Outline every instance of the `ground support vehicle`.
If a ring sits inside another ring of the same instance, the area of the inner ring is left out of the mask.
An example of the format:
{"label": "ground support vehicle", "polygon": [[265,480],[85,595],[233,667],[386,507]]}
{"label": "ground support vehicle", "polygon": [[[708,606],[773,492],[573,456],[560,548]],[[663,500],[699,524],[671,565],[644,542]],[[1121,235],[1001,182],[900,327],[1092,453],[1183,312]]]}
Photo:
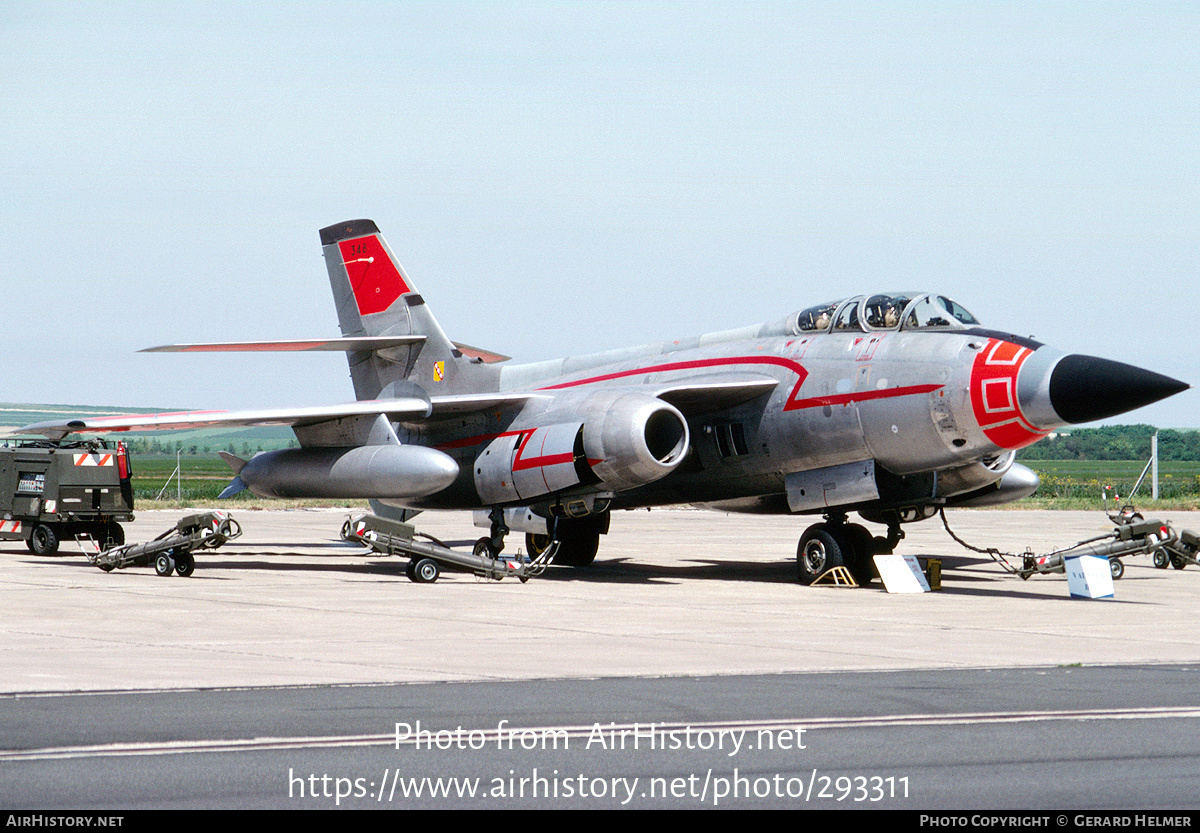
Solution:
{"label": "ground support vehicle", "polygon": [[413,582],[426,583],[436,581],[443,566],[474,573],[481,578],[500,580],[506,577],[517,577],[523,584],[531,576],[539,575],[552,560],[557,548],[553,546],[532,560],[525,557],[493,556],[487,544],[490,539],[480,539],[471,553],[454,550],[435,538],[418,532],[412,525],[367,513],[348,518],[342,528],[342,539],[360,544],[382,554],[409,557],[406,574]]}
{"label": "ground support vehicle", "polygon": [[[1200,535],[1190,530],[1179,530],[1175,541],[1166,543],[1152,553],[1154,567],[1165,569],[1172,566],[1181,570],[1190,564],[1200,564]],[[1119,526],[1131,525],[1143,522],[1143,516],[1131,503],[1121,507],[1117,513],[1109,515],[1110,519]]]}
{"label": "ground support vehicle", "polygon": [[1194,531],[1186,530],[1180,530],[1177,540],[1160,548],[1153,553],[1153,562],[1156,567],[1164,569],[1171,565],[1177,569],[1183,569],[1190,564],[1195,565],[1200,564],[1200,537]]}
{"label": "ground support vehicle", "polygon": [[[1066,559],[1083,556],[1095,556],[1108,558],[1113,579],[1118,579],[1125,573],[1122,558],[1134,555],[1153,554],[1157,566],[1162,553],[1173,553],[1179,546],[1192,546],[1191,563],[1195,563],[1195,545],[1181,545],[1181,533],[1176,531],[1169,523],[1155,519],[1147,520],[1131,518],[1130,522],[1117,525],[1111,533],[1081,542],[1071,547],[1039,556],[1029,553],[1025,555],[1022,567],[1017,573],[1024,579],[1035,573],[1064,572]],[[1192,542],[1196,541],[1195,534],[1185,530],[1182,534],[1186,534]]]}
{"label": "ground support vehicle", "polygon": [[29,549],[40,556],[57,552],[61,542],[69,538],[89,538],[102,548],[124,544],[122,523],[134,520],[130,458],[123,443],[112,445],[101,439],[84,441],[29,441],[0,447],[0,539],[24,539]]}
{"label": "ground support vehicle", "polygon": [[188,515],[180,519],[176,525],[151,542],[118,546],[88,556],[89,562],[106,572],[131,566],[145,566],[153,563],[156,573],[161,576],[168,576],[174,573],[182,577],[191,576],[195,568],[194,550],[213,549],[242,534],[241,526],[227,513],[218,509]]}

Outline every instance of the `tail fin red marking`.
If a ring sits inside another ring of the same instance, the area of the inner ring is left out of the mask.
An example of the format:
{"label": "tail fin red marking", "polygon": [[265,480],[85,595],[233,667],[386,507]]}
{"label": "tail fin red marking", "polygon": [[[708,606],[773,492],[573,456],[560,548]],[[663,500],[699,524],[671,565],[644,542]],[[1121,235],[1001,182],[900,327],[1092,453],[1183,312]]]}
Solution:
{"label": "tail fin red marking", "polygon": [[360,316],[385,311],[400,297],[412,291],[395,265],[390,258],[376,235],[340,241],[338,245]]}

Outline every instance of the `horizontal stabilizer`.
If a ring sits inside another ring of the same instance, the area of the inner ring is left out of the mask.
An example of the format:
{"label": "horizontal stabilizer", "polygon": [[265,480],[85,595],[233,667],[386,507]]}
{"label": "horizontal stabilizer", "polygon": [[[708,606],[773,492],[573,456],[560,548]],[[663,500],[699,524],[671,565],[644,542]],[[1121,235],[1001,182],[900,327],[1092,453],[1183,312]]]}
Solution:
{"label": "horizontal stabilizer", "polygon": [[482,360],[481,361],[486,364],[508,361],[511,357],[468,345],[458,342],[453,342],[455,348],[469,358]]}
{"label": "horizontal stabilizer", "polygon": [[389,336],[279,340],[162,345],[143,349],[138,352],[276,352],[319,351],[342,352],[375,351],[425,342],[426,337],[422,335]]}

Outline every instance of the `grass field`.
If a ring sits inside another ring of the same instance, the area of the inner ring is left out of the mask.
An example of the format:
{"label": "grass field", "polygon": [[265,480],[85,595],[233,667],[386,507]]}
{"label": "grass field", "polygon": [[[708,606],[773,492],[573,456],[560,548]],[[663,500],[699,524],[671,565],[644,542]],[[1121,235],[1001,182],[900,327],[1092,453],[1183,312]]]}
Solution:
{"label": "grass field", "polygon": [[259,498],[247,490],[227,499],[217,502],[217,496],[231,481],[234,475],[225,462],[215,455],[198,455],[181,455],[179,463],[182,470],[182,477],[178,484],[173,475],[176,468],[176,458],[172,455],[138,455],[134,457],[132,477],[136,507],[147,509],[154,508],[171,508],[177,506],[195,506],[201,504],[233,508],[244,507],[281,508],[294,505],[366,507],[366,500],[321,500],[287,501]]}
{"label": "grass field", "polygon": [[[1128,499],[1145,465],[1145,461],[1030,460],[1023,462],[1039,474],[1042,484],[1032,499],[1040,501],[1049,501],[1061,499],[1094,501],[1092,505],[1103,505],[1103,494],[1111,501],[1119,497],[1123,502]],[[1193,508],[1200,505],[1200,462],[1186,461],[1163,461],[1159,467],[1159,490],[1160,502],[1178,502],[1177,508]],[[1150,504],[1151,481],[1149,474],[1133,499],[1140,504]]]}

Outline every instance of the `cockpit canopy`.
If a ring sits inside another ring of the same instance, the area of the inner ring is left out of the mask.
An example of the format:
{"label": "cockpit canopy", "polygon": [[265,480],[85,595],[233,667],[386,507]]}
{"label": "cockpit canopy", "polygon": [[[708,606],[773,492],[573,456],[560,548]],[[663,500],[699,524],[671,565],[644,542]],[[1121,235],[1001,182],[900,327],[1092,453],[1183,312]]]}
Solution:
{"label": "cockpit canopy", "polygon": [[977,327],[979,322],[962,306],[943,295],[903,292],[856,297],[811,307],[797,314],[794,326],[795,333],[810,333],[832,331],[915,330]]}

